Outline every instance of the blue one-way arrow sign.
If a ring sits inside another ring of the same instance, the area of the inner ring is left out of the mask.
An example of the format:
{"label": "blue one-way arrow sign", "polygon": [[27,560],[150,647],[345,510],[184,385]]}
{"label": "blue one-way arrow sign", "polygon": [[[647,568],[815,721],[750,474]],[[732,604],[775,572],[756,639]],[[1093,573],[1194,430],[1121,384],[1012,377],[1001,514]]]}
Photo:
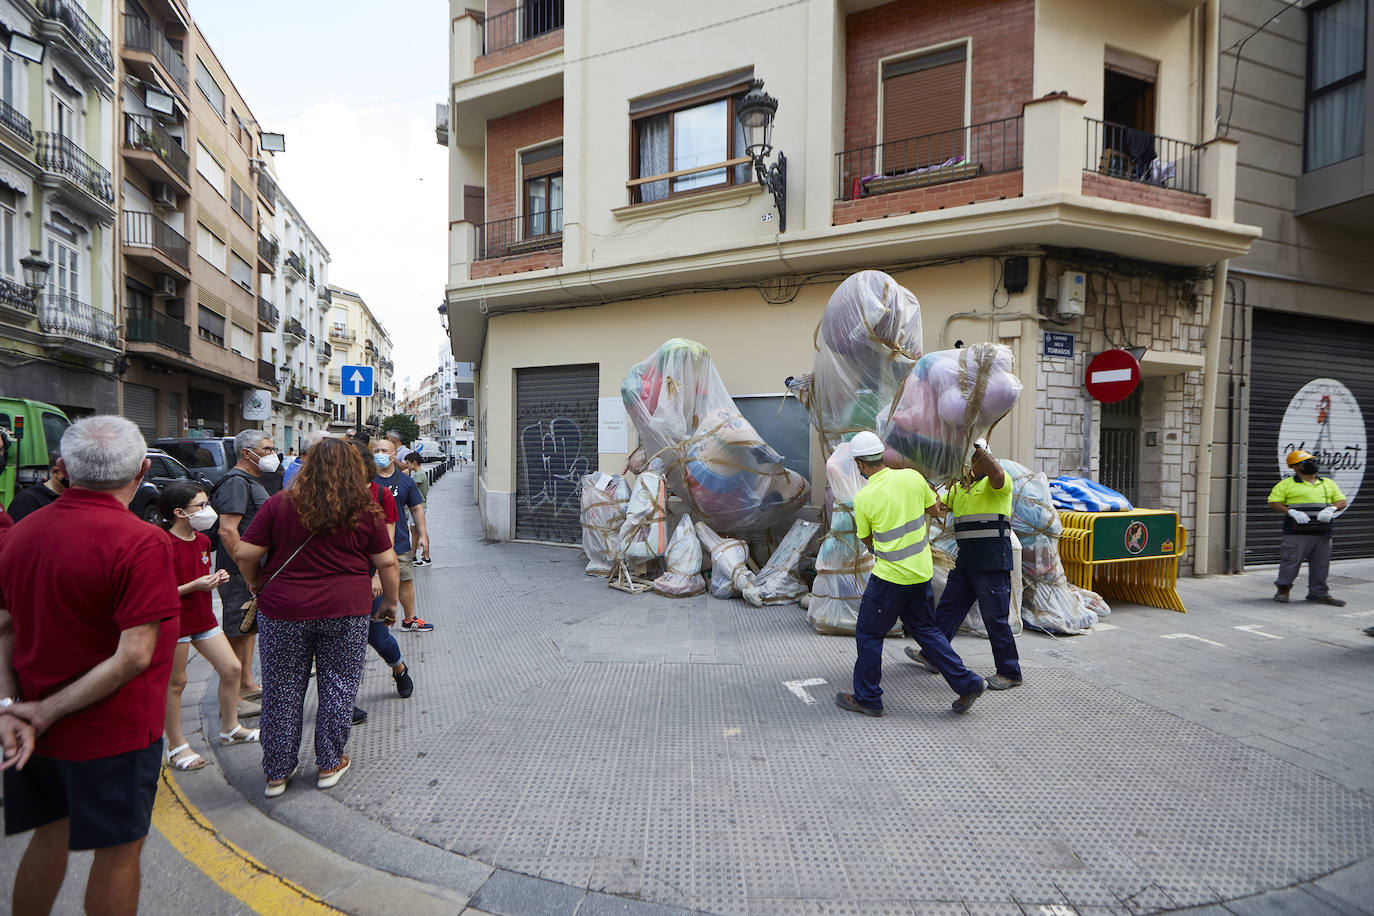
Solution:
{"label": "blue one-way arrow sign", "polygon": [[345,396],[372,397],[374,386],[374,367],[362,365],[343,365],[341,369],[341,378],[342,392]]}

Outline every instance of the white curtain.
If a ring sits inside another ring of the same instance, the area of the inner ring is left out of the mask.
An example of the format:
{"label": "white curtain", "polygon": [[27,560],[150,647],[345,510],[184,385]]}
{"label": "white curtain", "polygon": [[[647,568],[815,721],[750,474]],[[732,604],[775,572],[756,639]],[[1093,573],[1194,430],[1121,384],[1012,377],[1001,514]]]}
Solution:
{"label": "white curtain", "polygon": [[[1365,0],[1344,0],[1312,14],[1310,59],[1313,64],[1309,79],[1311,92],[1317,93],[1334,83],[1363,72],[1365,46]],[[1364,130],[1365,80],[1361,78],[1340,88],[1309,98],[1306,149],[1307,169],[1312,170],[1358,155],[1362,147]]]}
{"label": "white curtain", "polygon": [[[645,177],[670,172],[669,158],[670,114],[663,114],[641,119],[637,123],[639,159],[637,175]],[[669,195],[669,184],[668,180],[639,185],[639,201],[645,202],[663,199]]]}

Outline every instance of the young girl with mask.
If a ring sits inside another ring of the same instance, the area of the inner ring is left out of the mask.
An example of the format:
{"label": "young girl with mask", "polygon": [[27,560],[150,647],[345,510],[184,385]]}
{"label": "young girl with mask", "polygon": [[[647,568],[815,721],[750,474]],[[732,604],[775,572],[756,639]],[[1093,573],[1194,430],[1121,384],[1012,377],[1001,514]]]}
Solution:
{"label": "young girl with mask", "polygon": [[212,568],[210,540],[203,532],[217,525],[217,516],[202,485],[188,481],[174,481],[166,485],[159,496],[158,509],[170,537],[181,598],[181,623],[168,689],[165,724],[167,762],[181,771],[201,769],[207,761],[190,747],[182,728],[182,694],[187,682],[186,669],[190,647],[194,647],[209,661],[219,678],[218,695],[221,725],[220,742],[227,745],[259,741],[259,731],[239,725],[238,716],[241,666],[213,612],[210,593],[228,578],[228,572]]}

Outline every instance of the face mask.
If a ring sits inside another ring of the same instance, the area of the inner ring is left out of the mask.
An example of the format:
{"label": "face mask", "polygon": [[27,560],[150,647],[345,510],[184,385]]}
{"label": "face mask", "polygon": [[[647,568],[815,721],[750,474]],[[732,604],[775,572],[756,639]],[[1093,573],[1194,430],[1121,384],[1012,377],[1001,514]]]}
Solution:
{"label": "face mask", "polygon": [[1318,466],[1316,462],[1311,460],[1307,460],[1300,463],[1297,468],[1300,473],[1307,474],[1316,474],[1318,470]]}
{"label": "face mask", "polygon": [[388,468],[392,462],[391,456],[383,453],[376,453],[374,456],[374,462],[379,469],[384,470]]}
{"label": "face mask", "polygon": [[257,459],[257,465],[260,470],[265,473],[273,473],[280,467],[280,459],[274,452]]}
{"label": "face mask", "polygon": [[215,525],[218,517],[216,511],[207,504],[195,512],[187,516],[192,528],[197,531],[204,531]]}

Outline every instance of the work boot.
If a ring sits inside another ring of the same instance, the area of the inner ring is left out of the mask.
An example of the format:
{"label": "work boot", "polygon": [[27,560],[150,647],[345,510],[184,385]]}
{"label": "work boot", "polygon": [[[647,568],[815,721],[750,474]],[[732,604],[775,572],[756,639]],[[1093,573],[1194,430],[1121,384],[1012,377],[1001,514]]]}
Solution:
{"label": "work boot", "polygon": [[921,652],[910,646],[908,646],[904,649],[906,656],[928,673],[939,674],[939,669],[927,660]]}
{"label": "work boot", "polygon": [[987,682],[980,679],[978,687],[976,691],[971,693],[959,695],[956,700],[952,703],[952,709],[957,713],[962,714],[966,713],[987,688]]}
{"label": "work boot", "polygon": [[993,690],[1006,690],[1011,688],[1020,686],[1023,681],[1019,678],[1011,678],[998,674],[986,679],[987,688]]}
{"label": "work boot", "polygon": [[884,709],[868,706],[859,702],[852,693],[841,693],[836,694],[835,702],[840,708],[872,717],[883,717]]}
{"label": "work boot", "polygon": [[1324,604],[1336,607],[1342,607],[1346,606],[1346,601],[1334,597],[1329,594],[1318,596],[1307,596],[1306,600],[1310,602]]}
{"label": "work boot", "polygon": [[1290,597],[1291,585],[1289,586],[1277,586],[1273,601],[1281,603],[1289,603]]}

